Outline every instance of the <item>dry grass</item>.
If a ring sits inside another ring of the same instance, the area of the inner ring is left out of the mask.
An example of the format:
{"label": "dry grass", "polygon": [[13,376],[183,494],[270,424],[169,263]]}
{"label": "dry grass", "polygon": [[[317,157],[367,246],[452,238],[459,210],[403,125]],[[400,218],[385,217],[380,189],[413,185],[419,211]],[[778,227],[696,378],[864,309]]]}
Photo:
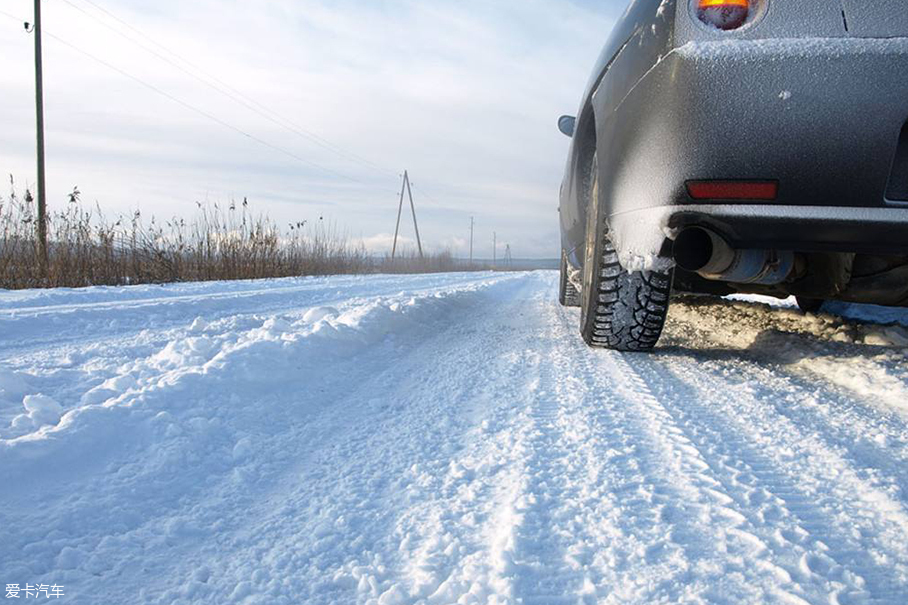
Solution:
{"label": "dry grass", "polygon": [[190,281],[251,279],[311,275],[353,274],[378,272],[405,273],[463,270],[448,252],[422,258],[409,253],[391,263],[389,258],[375,260],[361,245],[355,245],[334,227],[320,220],[313,223],[302,221],[282,229],[265,215],[253,215],[246,202],[207,206],[199,204],[196,216],[187,222],[182,217],[160,222],[153,217],[146,221],[138,212],[131,216],[105,217],[99,207],[91,211],[81,204],[79,191],[74,189],[62,210],[52,212],[48,218],[48,264],[46,277],[40,274],[36,232],[36,204],[30,191],[19,196],[11,177],[9,196],[0,196],[0,288],[71,287]]}

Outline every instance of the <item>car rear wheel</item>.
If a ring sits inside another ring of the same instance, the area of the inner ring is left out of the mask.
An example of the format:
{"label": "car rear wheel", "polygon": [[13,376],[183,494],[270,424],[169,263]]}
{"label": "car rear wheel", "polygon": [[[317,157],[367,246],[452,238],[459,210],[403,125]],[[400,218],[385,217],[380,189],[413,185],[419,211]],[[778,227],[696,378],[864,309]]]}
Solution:
{"label": "car rear wheel", "polygon": [[568,278],[567,265],[566,257],[562,253],[560,268],[559,301],[562,306],[573,307],[580,307],[580,293]]}
{"label": "car rear wheel", "polygon": [[583,288],[581,294],[581,335],[589,346],[626,351],[643,351],[652,349],[660,337],[668,310],[672,276],[672,271],[628,271],[623,268],[609,234],[608,226],[599,202],[598,163],[595,155],[593,160],[591,192],[588,207],[585,260],[583,270]]}

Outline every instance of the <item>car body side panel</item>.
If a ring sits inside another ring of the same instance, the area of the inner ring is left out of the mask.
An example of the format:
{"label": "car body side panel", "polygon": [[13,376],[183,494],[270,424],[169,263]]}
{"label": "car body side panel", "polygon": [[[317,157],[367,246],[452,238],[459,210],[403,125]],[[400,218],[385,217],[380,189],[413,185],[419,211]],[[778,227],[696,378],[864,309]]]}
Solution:
{"label": "car body side panel", "polygon": [[674,16],[674,8],[677,0],[632,0],[629,6],[612,31],[601,53],[597,60],[583,96],[585,102],[591,97],[614,60],[635,38],[638,43],[642,38],[638,35],[644,30],[652,27],[657,20],[661,23],[673,22]]}
{"label": "car body side panel", "polygon": [[562,246],[570,263],[579,268],[585,228],[586,204],[582,181],[586,167],[580,165],[590,158],[583,155],[589,142],[584,139],[589,129],[597,129],[598,111],[593,110],[593,93],[605,98],[600,92],[604,85],[615,93],[606,97],[618,99],[642,77],[671,46],[671,25],[674,21],[676,0],[633,0],[611,35],[596,64],[578,113],[577,132],[572,142],[561,190],[560,216],[562,235]]}

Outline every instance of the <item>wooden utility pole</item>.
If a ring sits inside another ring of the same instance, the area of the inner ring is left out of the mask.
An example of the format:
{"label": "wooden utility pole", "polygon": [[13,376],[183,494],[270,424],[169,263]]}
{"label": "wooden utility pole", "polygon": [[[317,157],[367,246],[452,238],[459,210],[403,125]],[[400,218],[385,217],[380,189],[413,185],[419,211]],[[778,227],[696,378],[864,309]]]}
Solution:
{"label": "wooden utility pole", "polygon": [[472,268],[473,262],[473,248],[474,226],[474,217],[471,217],[470,240],[470,265]]}
{"label": "wooden utility pole", "polygon": [[404,197],[405,192],[408,194],[412,213],[419,254],[420,258],[423,258],[423,252],[419,232],[412,191],[407,171],[405,170],[403,177],[402,187],[400,195],[400,199],[391,258],[395,259]]}
{"label": "wooden utility pole", "polygon": [[36,107],[37,127],[37,207],[38,216],[37,225],[39,270],[42,278],[47,278],[48,261],[45,171],[44,111],[43,104],[42,28],[41,23],[41,0],[34,0],[34,18],[33,31],[35,38]]}

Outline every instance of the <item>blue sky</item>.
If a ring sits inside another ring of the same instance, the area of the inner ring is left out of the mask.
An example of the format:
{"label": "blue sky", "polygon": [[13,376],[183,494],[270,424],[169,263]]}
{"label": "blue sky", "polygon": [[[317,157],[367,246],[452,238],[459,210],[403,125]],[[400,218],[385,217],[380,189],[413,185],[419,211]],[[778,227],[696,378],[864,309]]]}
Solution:
{"label": "blue sky", "polygon": [[[421,234],[427,247],[467,254],[470,216],[476,216],[476,255],[490,256],[492,231],[520,257],[555,257],[558,249],[557,196],[568,141],[554,129],[558,114],[574,112],[589,71],[614,22],[624,8],[625,1],[507,0],[491,3],[472,0],[369,2],[353,0],[212,0],[140,2],[128,0],[44,0],[45,30],[224,122],[301,159],[295,159],[202,116],[51,38],[45,44],[49,203],[62,204],[68,191],[78,184],[85,202],[97,203],[109,214],[139,209],[160,218],[192,215],[196,201],[222,202],[247,196],[256,208],[283,223],[325,217],[378,252],[389,246],[394,227],[400,172],[407,167],[414,182]],[[0,169],[23,185],[35,179],[32,42],[19,23],[0,14],[0,91],[4,144],[0,150]],[[30,19],[31,0],[4,0],[2,11]],[[286,129],[246,107],[254,101],[293,123]],[[204,84],[127,39],[135,39],[210,83]],[[224,84],[244,95],[240,103],[214,90]],[[97,9],[101,7],[149,37],[143,38]],[[154,43],[193,62],[187,66]],[[412,239],[412,225],[407,223],[403,235]],[[291,130],[322,138],[320,143]]]}

